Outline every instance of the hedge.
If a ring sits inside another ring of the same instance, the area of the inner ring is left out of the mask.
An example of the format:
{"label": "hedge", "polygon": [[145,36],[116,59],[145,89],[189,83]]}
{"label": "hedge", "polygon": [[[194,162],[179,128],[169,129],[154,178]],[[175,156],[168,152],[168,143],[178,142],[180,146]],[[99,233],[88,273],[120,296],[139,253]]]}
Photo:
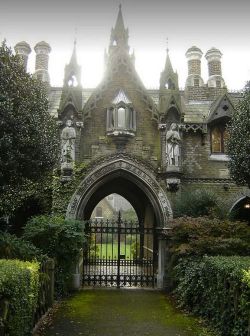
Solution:
{"label": "hedge", "polygon": [[10,336],[25,336],[30,335],[32,330],[34,313],[37,305],[39,286],[39,262],[27,262],[16,260],[12,260],[0,259],[0,300],[5,300],[9,302],[9,308],[7,318],[5,322],[5,332]]}
{"label": "hedge", "polygon": [[19,238],[13,234],[11,234],[4,232],[0,232],[0,258],[3,259],[17,259],[25,261],[34,261],[32,260],[44,261],[48,259],[46,255],[42,254],[42,251],[37,248],[32,244],[30,242],[26,241],[21,238]]}
{"label": "hedge", "polygon": [[176,294],[181,307],[186,308],[210,321],[211,325],[215,328],[220,331],[222,336],[250,336],[250,257],[242,257],[238,256],[226,257],[222,256],[210,257],[205,256],[201,261],[182,261],[176,268],[176,275],[178,279]]}

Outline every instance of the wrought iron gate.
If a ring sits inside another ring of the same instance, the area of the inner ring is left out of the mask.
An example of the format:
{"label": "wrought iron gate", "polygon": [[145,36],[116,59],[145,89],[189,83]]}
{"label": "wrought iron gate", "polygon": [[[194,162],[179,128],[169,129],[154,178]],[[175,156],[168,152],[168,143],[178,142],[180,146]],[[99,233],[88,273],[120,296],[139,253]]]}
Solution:
{"label": "wrought iron gate", "polygon": [[119,214],[118,221],[94,219],[87,222],[86,232],[88,239],[87,249],[84,254],[83,281],[84,286],[127,287],[154,287],[154,266],[155,262],[154,251],[154,242],[153,227],[144,227],[137,222],[131,221],[123,221]]}

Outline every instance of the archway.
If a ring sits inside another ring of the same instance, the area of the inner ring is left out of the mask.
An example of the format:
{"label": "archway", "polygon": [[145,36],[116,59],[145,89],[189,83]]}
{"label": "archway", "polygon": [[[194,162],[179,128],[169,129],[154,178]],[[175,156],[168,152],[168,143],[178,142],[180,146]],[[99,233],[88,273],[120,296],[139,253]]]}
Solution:
{"label": "archway", "polygon": [[232,216],[234,220],[244,221],[250,224],[250,197],[246,196],[247,197],[243,197],[236,202],[233,206],[230,211],[231,215]]}
{"label": "archway", "polygon": [[157,265],[155,269],[155,276],[157,279],[157,287],[162,288],[164,275],[165,262],[164,258],[165,252],[165,244],[164,233],[169,227],[169,220],[172,216],[172,212],[170,204],[163,189],[157,181],[153,169],[136,160],[133,160],[123,155],[119,157],[110,158],[95,166],[92,166],[87,175],[81,183],[74,194],[69,204],[67,211],[67,217],[79,219],[89,220],[94,209],[100,200],[113,193],[117,193],[127,199],[136,211],[140,225],[143,229],[152,228],[154,231],[153,238],[156,242],[154,249],[154,253],[157,257]]}

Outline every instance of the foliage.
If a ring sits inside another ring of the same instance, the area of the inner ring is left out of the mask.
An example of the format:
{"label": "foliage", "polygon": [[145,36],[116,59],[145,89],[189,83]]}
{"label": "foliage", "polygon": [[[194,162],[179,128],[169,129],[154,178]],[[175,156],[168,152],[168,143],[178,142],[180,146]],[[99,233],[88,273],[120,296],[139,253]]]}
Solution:
{"label": "foliage", "polygon": [[0,214],[7,215],[11,213],[16,207],[20,206],[27,195],[33,194],[34,188],[37,190],[37,182],[49,172],[57,160],[58,154],[58,134],[55,120],[49,115],[47,93],[45,86],[39,81],[34,79],[31,75],[26,73],[18,55],[13,55],[11,51],[4,42],[0,48]]}
{"label": "foliage", "polygon": [[195,313],[210,321],[211,324],[221,332],[222,336],[248,336],[250,309],[250,287],[249,283],[250,257],[242,257],[236,256],[228,257],[218,256],[216,257],[204,257],[200,262],[196,261],[184,261],[180,263],[176,269],[178,281],[176,292],[179,302],[181,306],[190,309]]}
{"label": "foliage", "polygon": [[203,189],[198,189],[191,192],[188,190],[182,192],[176,199],[174,207],[174,217],[179,217],[188,216],[193,217],[206,216],[222,218],[225,217],[225,207],[215,194],[212,191]]}
{"label": "foliage", "polygon": [[62,217],[56,216],[37,216],[39,217],[34,217],[28,221],[24,229],[23,238],[31,242],[45,254],[47,254],[50,258],[54,258],[56,263],[55,268],[55,282],[57,294],[62,295],[66,294],[70,287],[71,275],[80,255],[80,250],[85,242],[83,233],[84,229],[84,225],[83,222],[72,220],[67,220]]}
{"label": "foliage", "polygon": [[61,181],[61,173],[58,169],[54,171],[53,178],[53,183],[52,187],[53,193],[53,202],[52,209],[53,213],[59,214],[64,216],[71,198],[76,189],[85,176],[86,170],[86,164],[82,163],[75,163],[73,170],[73,175],[69,181]]}
{"label": "foliage", "polygon": [[0,259],[0,298],[9,301],[9,310],[6,324],[7,334],[11,336],[26,336],[31,334],[33,323],[33,315],[37,305],[39,286],[39,264],[36,262],[25,262],[17,260],[10,260]]}
{"label": "foliage", "polygon": [[138,221],[138,218],[136,213],[134,209],[135,208],[129,208],[131,209],[124,210],[122,211],[121,216],[122,216],[122,220],[131,221]]}
{"label": "foliage", "polygon": [[17,259],[27,261],[31,261],[35,259],[41,261],[46,259],[46,256],[42,254],[42,252],[32,244],[29,242],[10,234],[6,233],[2,233],[0,236],[0,258],[9,259]]}
{"label": "foliage", "polygon": [[172,231],[170,236],[169,247],[171,253],[183,257],[210,255],[250,255],[250,228],[247,224],[240,222],[234,222],[227,220],[211,219],[207,217],[192,218],[190,217],[176,218],[172,222]]}
{"label": "foliage", "polygon": [[250,188],[250,87],[249,82],[245,89],[243,99],[239,102],[228,128],[229,133],[229,137],[227,145],[227,151],[230,158],[229,164],[229,168],[232,178],[240,185],[246,185]]}

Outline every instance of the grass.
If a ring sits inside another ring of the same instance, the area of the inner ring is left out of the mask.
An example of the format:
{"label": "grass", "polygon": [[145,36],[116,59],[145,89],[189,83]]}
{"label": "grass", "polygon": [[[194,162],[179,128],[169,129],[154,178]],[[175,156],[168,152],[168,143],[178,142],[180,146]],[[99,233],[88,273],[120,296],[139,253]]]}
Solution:
{"label": "grass", "polygon": [[157,291],[127,290],[106,290],[99,289],[93,290],[80,291],[71,298],[60,308],[55,319],[54,324],[46,334],[46,336],[55,336],[53,335],[68,336],[82,335],[91,336],[167,336],[218,336],[207,329],[206,329],[198,319],[187,315],[175,308],[171,300],[167,297],[165,293]]}
{"label": "grass", "polygon": [[[96,244],[97,247],[96,256],[103,259],[114,259],[118,257],[118,243],[112,243],[114,244],[109,243],[107,244]],[[128,259],[132,259],[133,257],[131,253],[131,245],[126,244],[126,247],[124,243],[125,242],[121,242],[120,247],[120,255],[125,255],[125,258]]]}

